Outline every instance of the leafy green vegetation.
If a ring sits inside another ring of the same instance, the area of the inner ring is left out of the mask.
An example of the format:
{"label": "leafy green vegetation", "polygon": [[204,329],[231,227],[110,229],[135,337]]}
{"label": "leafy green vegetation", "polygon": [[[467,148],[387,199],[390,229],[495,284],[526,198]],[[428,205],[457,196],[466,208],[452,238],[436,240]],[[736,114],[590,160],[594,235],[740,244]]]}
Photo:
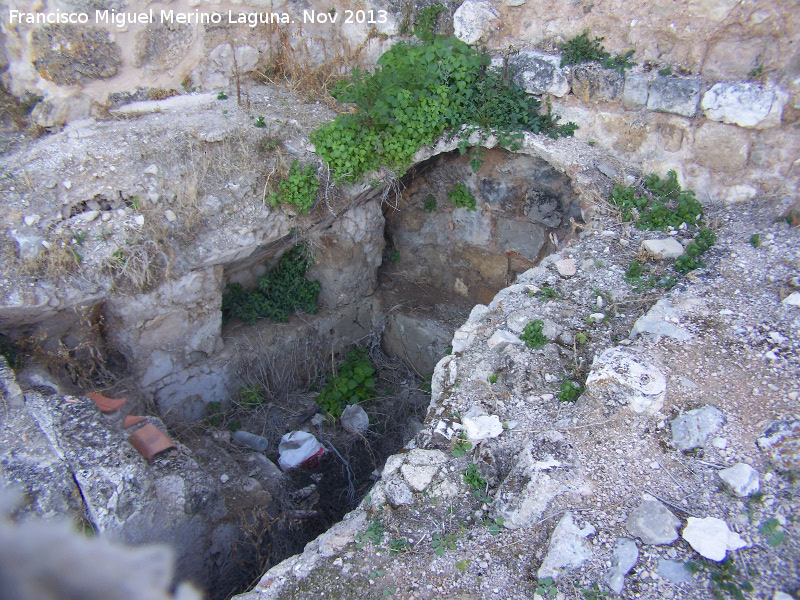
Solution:
{"label": "leafy green vegetation", "polygon": [[448,196],[455,205],[460,208],[465,208],[469,211],[476,211],[476,200],[463,183],[458,183],[452,190],[448,192]]}
{"label": "leafy green vegetation", "polygon": [[217,99],[220,100],[224,100],[228,99],[228,98],[227,94],[223,91],[220,91],[217,96]]}
{"label": "leafy green vegetation", "polygon": [[546,597],[548,596],[553,597],[557,595],[558,591],[554,581],[552,577],[546,577],[538,580],[538,584],[535,593],[541,596]]}
{"label": "leafy green vegetation", "polygon": [[382,543],[385,531],[385,528],[377,517],[375,517],[364,533],[360,532],[355,535],[356,546],[359,550],[364,547],[367,541],[371,542],[376,547]]}
{"label": "leafy green vegetation", "polygon": [[306,246],[299,243],[283,255],[278,264],[265,275],[259,278],[255,288],[246,291],[240,284],[234,283],[228,285],[222,299],[223,323],[235,317],[250,325],[262,318],[270,318],[278,322],[287,322],[289,312],[298,310],[312,314],[317,313],[317,300],[320,290],[319,282],[306,280],[304,276],[309,266],[309,258]]}
{"label": "leafy green vegetation", "polygon": [[366,353],[365,348],[359,346],[352,349],[338,368],[338,374],[328,373],[328,383],[316,399],[323,412],[331,415],[335,418],[339,418],[347,405],[361,403],[375,396],[375,371]]}
{"label": "leafy green vegetation", "polygon": [[561,47],[562,52],[561,67],[593,61],[599,61],[603,67],[615,70],[624,75],[626,70],[638,64],[630,60],[635,50],[630,50],[621,55],[611,55],[600,43],[605,37],[597,37],[590,39],[589,30],[585,29],[581,34],[567,41]]}
{"label": "leafy green vegetation", "polygon": [[547,343],[547,339],[542,332],[543,330],[543,322],[540,318],[527,324],[519,337],[529,348],[539,349]]}
{"label": "leafy green vegetation", "polygon": [[266,399],[263,393],[259,390],[257,386],[252,386],[248,387],[240,387],[238,390],[240,401],[244,406],[250,407],[254,407],[264,403]]}
{"label": "leafy green vegetation", "polygon": [[497,382],[498,380],[498,375],[497,373],[493,373],[489,375],[488,379],[489,383],[493,384]]}
{"label": "leafy green vegetation", "polygon": [[601,600],[608,597],[608,592],[602,590],[596,582],[591,585],[591,587],[582,589],[581,592],[582,596],[587,600]]}
{"label": "leafy green vegetation", "polygon": [[579,383],[570,380],[566,380],[561,383],[560,389],[557,395],[558,399],[564,402],[575,402],[584,390]]}
{"label": "leafy green vegetation", "polygon": [[472,463],[463,473],[463,479],[465,483],[473,489],[482,491],[486,489],[487,482],[478,472],[477,464]]}
{"label": "leafy green vegetation", "polygon": [[696,226],[703,215],[703,209],[692,190],[682,190],[677,180],[677,173],[670,169],[666,179],[660,179],[658,175],[652,174],[645,178],[645,188],[649,195],[639,195],[634,187],[624,187],[618,184],[614,185],[610,202],[620,208],[620,215],[623,221],[636,220],[637,228],[651,230],[663,230],[670,226],[676,229],[685,223],[689,226]]}
{"label": "leafy green vegetation", "polygon": [[703,559],[702,564],[691,561],[686,564],[686,568],[692,573],[696,573],[705,568],[711,578],[711,591],[714,597],[721,599],[729,596],[737,600],[745,600],[744,594],[755,591],[752,584],[738,568],[730,555],[724,562],[718,562]]}
{"label": "leafy green vegetation", "polygon": [[319,186],[319,182],[315,174],[313,165],[306,165],[305,171],[301,169],[297,160],[295,160],[286,178],[278,184],[279,192],[270,195],[267,200],[274,206],[284,202],[294,205],[304,214],[313,206]]}
{"label": "leafy green vegetation", "polygon": [[770,547],[776,547],[781,545],[785,541],[786,537],[785,533],[780,528],[780,522],[774,518],[770,518],[759,527],[759,533],[767,537],[767,542]]}
{"label": "leafy green vegetation", "polygon": [[452,454],[454,458],[458,458],[467,454],[472,448],[472,444],[467,440],[465,436],[462,431],[462,435],[458,438],[455,439],[452,450]]}
{"label": "leafy green vegetation", "polygon": [[[397,171],[405,171],[419,148],[432,143],[445,132],[455,133],[466,123],[470,132],[479,129],[497,133],[501,146],[518,147],[523,132],[544,133],[554,137],[571,135],[577,126],[570,123],[559,126],[552,113],[540,114],[541,103],[521,89],[507,71],[489,70],[490,57],[487,52],[474,49],[458,39],[424,33],[422,23],[417,27],[423,43],[398,43],[381,56],[373,73],[366,73],[356,69],[348,81],[341,82],[332,93],[339,102],[356,103],[357,112],[340,114],[334,121],[323,125],[310,135],[317,152],[329,165],[335,180],[356,181],[365,174],[384,166]],[[428,22],[435,18],[433,9],[426,14],[423,10],[423,21]]]}
{"label": "leafy green vegetation", "polygon": [[414,29],[414,34],[422,41],[428,43],[432,42],[435,38],[435,33],[436,22],[438,15],[447,10],[446,6],[436,4],[425,7],[419,14]]}
{"label": "leafy green vegetation", "polygon": [[424,202],[424,209],[428,212],[432,212],[436,211],[437,207],[437,203],[436,199],[432,194],[428,194]]}
{"label": "leafy green vegetation", "polygon": [[553,299],[558,300],[562,300],[565,298],[558,294],[554,288],[546,286],[538,290],[534,295],[542,302]]}
{"label": "leafy green vegetation", "polygon": [[676,259],[675,266],[675,270],[681,274],[685,274],[691,271],[706,266],[702,262],[697,259],[713,246],[716,241],[716,234],[708,228],[704,228],[698,233],[693,242],[691,242],[684,248],[684,253]]}
{"label": "leafy green vegetation", "polygon": [[263,116],[259,116],[254,123],[254,126],[258,128],[266,128],[267,126],[265,120]]}
{"label": "leafy green vegetation", "polygon": [[390,545],[390,550],[389,554],[392,556],[409,551],[411,549],[411,545],[406,539],[402,539],[391,540]]}
{"label": "leafy green vegetation", "polygon": [[760,238],[760,234],[757,233],[753,233],[749,239],[750,244],[755,248],[757,248],[761,245]]}
{"label": "leafy green vegetation", "polygon": [[434,551],[434,554],[438,556],[443,556],[447,549],[453,550],[456,549],[456,544],[457,536],[454,534],[448,533],[443,535],[437,534],[432,537],[431,546]]}

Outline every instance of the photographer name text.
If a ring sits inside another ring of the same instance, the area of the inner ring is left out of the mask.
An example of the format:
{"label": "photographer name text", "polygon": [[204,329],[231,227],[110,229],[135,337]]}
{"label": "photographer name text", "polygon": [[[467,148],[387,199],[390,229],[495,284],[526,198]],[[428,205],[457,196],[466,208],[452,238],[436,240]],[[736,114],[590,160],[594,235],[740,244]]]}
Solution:
{"label": "photographer name text", "polygon": [[[358,24],[373,25],[387,23],[388,13],[384,10],[351,10],[322,12],[313,10],[303,10],[301,15],[294,17],[286,12],[218,12],[159,10],[150,9],[143,12],[118,12],[107,10],[95,10],[93,24],[113,25],[121,29],[130,25],[159,23],[164,24],[239,24],[251,27],[267,24],[286,24],[295,23],[324,25],[329,24]],[[21,24],[29,25],[76,24],[86,25],[91,22],[91,13],[58,11],[46,13],[27,12],[11,9],[9,13],[9,25]]]}

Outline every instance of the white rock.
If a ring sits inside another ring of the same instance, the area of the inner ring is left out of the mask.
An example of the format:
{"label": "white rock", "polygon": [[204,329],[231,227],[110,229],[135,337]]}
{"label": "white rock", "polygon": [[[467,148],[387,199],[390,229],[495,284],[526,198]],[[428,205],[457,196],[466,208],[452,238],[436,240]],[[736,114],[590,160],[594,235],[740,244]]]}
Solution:
{"label": "white rock", "polygon": [[555,266],[559,274],[563,277],[570,277],[576,274],[576,265],[574,259],[562,259],[555,262]]}
{"label": "white rock", "polygon": [[453,289],[457,293],[462,296],[467,297],[469,294],[469,288],[461,279],[457,277],[454,283]]}
{"label": "white rock", "polygon": [[744,463],[738,463],[732,467],[719,471],[718,473],[720,477],[725,483],[729,485],[735,494],[740,497],[746,497],[760,490],[759,476],[758,472],[752,467]]}
{"label": "white rock", "polygon": [[436,450],[430,450],[414,449],[405,455],[405,462],[401,467],[401,472],[404,478],[411,488],[419,492],[424,491],[430,484],[433,478],[439,470],[441,466],[447,462],[447,457],[443,452]]}
{"label": "white rock", "polygon": [[40,220],[40,215],[36,214],[31,214],[33,215],[28,215],[23,218],[23,222],[28,226],[31,227],[37,224]]}
{"label": "white rock", "polygon": [[72,185],[72,183],[70,180],[66,180],[62,182],[62,184],[67,190],[71,189]]}
{"label": "white rock", "polygon": [[172,210],[169,209],[165,211],[165,216],[168,222],[172,222],[176,221],[177,218],[175,214]]}
{"label": "white rock", "polygon": [[146,169],[144,169],[143,173],[149,175],[157,175],[159,171],[158,166],[154,164],[149,165]]}
{"label": "white rock", "polygon": [[524,343],[519,337],[508,331],[501,330],[494,333],[487,342],[488,348],[501,348],[509,344],[516,345],[523,345]]}
{"label": "white rock", "polygon": [[[529,94],[551,94],[557,97],[562,97],[569,93],[570,85],[568,77],[569,69],[560,67],[561,56],[546,54],[534,51],[526,51],[522,50],[508,59],[515,72],[515,82]],[[498,67],[502,64],[498,60]]]}
{"label": "white rock", "polygon": [[481,38],[487,35],[497,26],[500,16],[492,3],[485,0],[466,0],[455,12],[453,16],[454,36],[470,45],[477,43]]}
{"label": "white rock", "polygon": [[555,580],[565,572],[579,567],[592,556],[592,550],[584,539],[596,532],[595,528],[589,523],[582,529],[578,528],[571,512],[566,512],[559,522],[552,534],[547,554],[537,573],[539,580],[550,576]]}
{"label": "white rock", "polygon": [[143,215],[135,215],[134,220],[135,224],[139,226],[143,226],[145,221],[145,219]]}
{"label": "white rock", "polygon": [[620,594],[624,585],[624,577],[635,565],[639,556],[639,552],[635,542],[626,538],[617,538],[612,556],[612,567],[605,577],[605,581],[616,594]]}
{"label": "white rock", "polygon": [[727,551],[733,551],[745,547],[746,543],[738,534],[730,531],[726,523],[718,518],[710,517],[703,519],[688,517],[687,525],[682,534],[683,539],[687,541],[696,551],[704,557],[719,562],[725,560]]}
{"label": "white rock", "polygon": [[783,106],[782,97],[777,97],[774,90],[765,89],[760,85],[747,82],[739,83],[718,83],[713,86],[704,94],[701,104],[707,118],[744,127],[753,128],[763,124],[773,110],[773,104],[778,103],[782,110]]}
{"label": "white rock", "polygon": [[412,493],[408,486],[402,479],[393,478],[385,482],[384,487],[386,498],[391,505],[395,507],[412,504],[414,503],[414,498]]}
{"label": "white rock", "polygon": [[15,229],[10,232],[11,237],[14,239],[18,246],[18,257],[24,260],[32,260],[37,258],[44,249],[44,242],[42,238],[37,236],[31,236],[19,234]]}
{"label": "white rock", "polygon": [[790,595],[784,592],[776,590],[773,596],[772,600],[794,600],[794,598]]}
{"label": "white rock", "polygon": [[677,323],[680,314],[677,308],[673,307],[669,299],[661,299],[644,315],[635,322],[628,339],[634,339],[644,333],[650,334],[651,337],[656,338],[661,336],[671,338],[677,341],[686,341],[695,337],[690,332],[674,323]]}
{"label": "white rock", "polygon": [[606,350],[594,360],[586,384],[586,391],[600,399],[611,399],[630,408],[633,412],[651,415],[659,411],[663,405],[666,392],[666,378],[656,366],[644,360],[641,355],[621,347],[613,347]]}
{"label": "white rock", "polygon": [[683,245],[673,238],[669,238],[654,240],[646,240],[642,242],[641,247],[652,256],[658,259],[673,259],[682,255],[684,251]]}
{"label": "white rock", "polygon": [[82,213],[78,214],[76,218],[81,221],[88,223],[93,221],[100,215],[100,211],[96,210],[86,211]]}
{"label": "white rock", "polygon": [[476,404],[462,417],[461,422],[464,428],[465,433],[470,441],[476,442],[497,437],[503,432],[503,427],[498,415],[490,415]]}
{"label": "white rock", "polygon": [[800,292],[794,292],[782,300],[782,303],[787,306],[800,307]]}

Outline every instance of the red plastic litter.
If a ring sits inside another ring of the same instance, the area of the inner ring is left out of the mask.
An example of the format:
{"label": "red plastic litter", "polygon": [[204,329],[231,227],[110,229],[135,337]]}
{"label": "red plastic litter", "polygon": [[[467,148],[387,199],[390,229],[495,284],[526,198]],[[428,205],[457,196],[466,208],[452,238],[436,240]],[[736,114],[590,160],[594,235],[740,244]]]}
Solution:
{"label": "red plastic litter", "polygon": [[315,470],[319,468],[322,458],[326,451],[324,447],[321,447],[315,454],[304,461],[301,464],[303,467],[309,470]]}
{"label": "red plastic litter", "polygon": [[150,461],[158,454],[170,448],[176,447],[176,445],[168,436],[152,423],[148,423],[131,434],[130,442],[143,457]]}
{"label": "red plastic litter", "polygon": [[92,392],[85,395],[90,399],[94,401],[100,411],[104,413],[111,413],[118,409],[126,403],[126,398],[114,399],[108,398],[97,392]]}

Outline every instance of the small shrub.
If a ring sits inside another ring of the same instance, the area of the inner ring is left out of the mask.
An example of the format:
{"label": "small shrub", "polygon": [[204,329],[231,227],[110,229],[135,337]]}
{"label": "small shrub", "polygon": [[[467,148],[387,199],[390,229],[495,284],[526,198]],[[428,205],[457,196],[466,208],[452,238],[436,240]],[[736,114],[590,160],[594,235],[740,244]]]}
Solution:
{"label": "small shrub", "polygon": [[632,260],[629,264],[624,276],[628,279],[633,279],[640,278],[643,274],[644,270],[642,265],[636,260]]}
{"label": "small shrub", "polygon": [[472,445],[466,438],[465,434],[462,433],[460,436],[454,440],[453,447],[451,451],[453,457],[457,458],[461,457],[465,455],[472,449]]}
{"label": "small shrub", "polygon": [[431,194],[427,194],[429,195],[425,198],[424,205],[424,209],[428,212],[432,212],[436,211],[437,207],[437,203],[436,198]]}
{"label": "small shrub", "polygon": [[320,289],[320,284],[303,278],[309,266],[309,259],[305,245],[299,244],[284,254],[277,266],[259,279],[254,289],[244,290],[241,285],[236,283],[228,285],[222,299],[223,323],[235,317],[250,325],[263,318],[270,318],[278,322],[287,322],[290,311],[299,310],[312,314],[317,313],[317,299]]}
{"label": "small shrub", "polygon": [[547,339],[542,332],[543,330],[543,322],[540,318],[527,324],[519,337],[529,348],[539,349],[547,343]]}
{"label": "small shrub", "polygon": [[402,539],[391,540],[390,545],[390,550],[389,554],[392,556],[409,551],[411,547],[410,543],[406,539]]}
{"label": "small shrub", "polygon": [[436,4],[425,7],[419,14],[414,29],[414,33],[421,41],[429,43],[435,39],[436,22],[438,15],[447,10],[446,6]]}
{"label": "small shrub", "polygon": [[776,547],[781,545],[786,539],[785,533],[780,529],[780,524],[778,520],[774,518],[770,518],[759,527],[758,531],[767,538],[767,542],[770,547]]}
{"label": "small shrub", "polygon": [[749,243],[755,248],[759,247],[761,243],[760,240],[760,235],[756,233],[754,233],[749,239]]}
{"label": "small shrub", "polygon": [[228,98],[227,94],[223,91],[220,91],[217,96],[217,99],[220,100],[224,100],[228,99]]}
{"label": "small shrub", "polygon": [[659,68],[658,74],[661,76],[667,77],[672,75],[673,74],[672,69],[673,68],[669,65],[665,67],[660,69]]}
{"label": "small shrub", "polygon": [[608,592],[602,590],[596,582],[589,588],[585,588],[581,590],[582,596],[587,600],[601,600],[608,597]]}
{"label": "small shrub", "polygon": [[671,169],[665,180],[654,174],[645,177],[645,188],[651,196],[638,195],[635,188],[615,185],[609,202],[620,208],[620,216],[624,222],[635,220],[638,228],[652,230],[663,230],[668,227],[679,228],[684,222],[689,226],[696,226],[704,214],[703,209],[692,190],[682,190],[677,180],[677,173]]}
{"label": "small shrub", "polygon": [[296,206],[305,215],[314,203],[320,183],[316,177],[313,165],[306,165],[305,171],[301,169],[297,160],[295,160],[286,178],[278,184],[279,192],[271,194],[268,198],[269,203],[276,207],[279,203],[285,202]]}
{"label": "small shrub", "polygon": [[489,383],[493,384],[497,382],[498,380],[498,374],[496,373],[492,373],[488,378]]}
{"label": "small shrub", "polygon": [[624,75],[625,70],[637,64],[629,59],[634,54],[634,50],[630,50],[621,55],[612,56],[602,45],[603,37],[589,38],[589,30],[585,29],[581,34],[567,41],[561,47],[562,52],[561,67],[593,61],[599,61],[606,68],[614,69]]}
{"label": "small shrub", "polygon": [[567,402],[575,402],[584,390],[576,381],[564,380],[561,385],[557,396],[560,401]]}
{"label": "small shrub", "polygon": [[548,596],[553,597],[557,595],[558,591],[554,581],[552,577],[546,577],[538,580],[538,584],[535,593],[541,596],[546,597]]}
{"label": "small shrub", "polygon": [[466,484],[475,490],[479,490],[482,491],[486,489],[487,482],[478,472],[477,464],[472,463],[463,473],[463,479]]}
{"label": "small shrub", "polygon": [[447,549],[454,550],[456,549],[456,542],[457,538],[455,534],[448,534],[443,535],[437,534],[432,537],[431,546],[434,551],[434,554],[438,556],[443,556]]}
{"label": "small shrub", "polygon": [[460,208],[465,208],[470,211],[476,211],[476,201],[464,184],[458,183],[452,190],[448,192],[448,196],[455,205]]}
{"label": "small shrub", "polygon": [[685,564],[688,571],[693,574],[703,570],[708,572],[711,582],[710,588],[713,596],[717,598],[723,598],[727,595],[736,600],[744,600],[744,593],[754,592],[753,586],[743,573],[736,566],[733,558],[729,556],[725,561],[719,563],[703,559],[702,564],[691,561]]}
{"label": "small shrub", "polygon": [[259,116],[254,123],[254,126],[258,128],[265,128],[268,126],[267,125],[263,116]]}
{"label": "small shrub", "polygon": [[359,550],[364,547],[367,541],[371,542],[376,547],[382,543],[385,531],[384,527],[377,517],[372,519],[372,521],[364,533],[360,532],[355,535],[356,546]]}
{"label": "small shrub", "polygon": [[249,387],[240,387],[238,391],[241,403],[247,407],[254,407],[265,403],[266,398],[261,390],[259,390],[257,386],[251,386]]}
{"label": "small shrub", "polygon": [[709,249],[713,246],[716,240],[716,235],[709,228],[704,228],[699,232],[694,241],[689,243],[684,249],[684,253],[676,259],[675,266],[675,270],[681,274],[685,274],[691,271],[706,266],[698,259]]}
{"label": "small shrub", "polygon": [[347,405],[358,404],[372,398],[375,394],[375,386],[374,369],[363,347],[356,347],[349,352],[346,358],[338,367],[338,375],[328,374],[328,383],[316,399],[323,412],[331,415],[335,418],[339,418]]}
{"label": "small shrub", "polygon": [[565,298],[558,294],[555,289],[551,287],[546,286],[538,290],[535,295],[540,301],[551,300],[551,299],[562,300]]}

